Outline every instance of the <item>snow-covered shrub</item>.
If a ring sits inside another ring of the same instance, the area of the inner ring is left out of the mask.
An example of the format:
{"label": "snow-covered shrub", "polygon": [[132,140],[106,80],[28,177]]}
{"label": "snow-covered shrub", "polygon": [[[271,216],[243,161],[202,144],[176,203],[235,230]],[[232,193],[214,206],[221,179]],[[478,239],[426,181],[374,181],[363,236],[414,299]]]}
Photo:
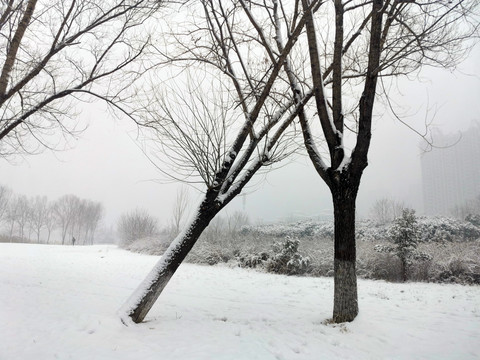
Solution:
{"label": "snow-covered shrub", "polygon": [[310,259],[301,255],[298,251],[299,241],[300,240],[287,237],[284,242],[276,242],[273,247],[273,255],[267,261],[265,267],[268,272],[290,275],[297,275],[306,273],[309,269]]}
{"label": "snow-covered shrub", "polygon": [[217,253],[219,252],[215,253],[212,253],[207,255],[205,258],[206,263],[211,266],[220,263],[224,262],[228,262],[229,258],[230,257],[224,256],[222,256],[222,253]]}
{"label": "snow-covered shrub", "polygon": [[468,214],[465,219],[468,222],[477,227],[480,227],[480,214]]}
{"label": "snow-covered shrub", "polygon": [[225,246],[221,246],[221,244],[209,242],[204,239],[197,242],[197,243],[187,256],[186,261],[190,263],[199,264],[215,265],[219,263],[225,263],[234,258],[234,253],[231,248]]}
{"label": "snow-covered shrub", "polygon": [[146,254],[151,255],[162,255],[168,247],[170,243],[169,240],[160,236],[149,236],[151,237],[146,237],[135,240],[131,242],[127,245],[125,245],[125,249],[133,252]]}
{"label": "snow-covered shrub", "polygon": [[464,243],[460,246],[456,243],[449,246],[436,258],[435,265],[431,275],[432,281],[465,284],[480,284],[480,241],[469,243]]}
{"label": "snow-covered shrub", "polygon": [[356,222],[356,237],[357,241],[368,241],[372,242],[383,241],[388,238],[388,232],[390,225],[388,224],[380,224],[368,219]]}
{"label": "snow-covered shrub", "polygon": [[400,259],[392,253],[383,253],[375,252],[372,256],[367,259],[359,258],[357,261],[357,273],[360,277],[370,279],[390,281],[401,281],[402,277],[402,271]]}
{"label": "snow-covered shrub", "polygon": [[473,223],[452,218],[446,217],[423,217],[418,220],[419,233],[421,234],[420,241],[424,242],[465,241],[471,241],[480,238],[480,227],[475,226]]}
{"label": "snow-covered shrub", "polygon": [[257,254],[252,254],[242,255],[238,256],[237,260],[240,267],[247,268],[252,268],[263,267],[265,263],[269,258],[270,257],[268,253],[266,252],[261,252]]}
{"label": "snow-covered shrub", "polygon": [[476,261],[472,259],[466,258],[461,258],[457,256],[452,256],[448,261],[442,264],[439,264],[439,268],[436,273],[436,281],[439,282],[455,283],[468,284],[480,284],[480,264]]}
{"label": "snow-covered shrub", "polygon": [[241,234],[245,235],[249,234],[259,236],[266,236],[280,238],[290,237],[301,238],[316,236],[324,238],[332,238],[334,231],[333,222],[327,221],[320,221],[306,220],[304,221],[299,221],[290,223],[278,224],[271,224],[252,226],[243,226],[240,231]]}
{"label": "snow-covered shrub", "polygon": [[309,273],[313,276],[333,276],[334,272],[333,253],[333,243],[319,243],[317,242],[316,246],[308,250],[304,249],[303,251],[308,253],[310,260]]}
{"label": "snow-covered shrub", "polygon": [[[268,262],[272,272],[277,269],[283,258],[294,259],[290,266],[297,263],[301,271],[294,271],[298,274],[305,273],[305,262],[297,261],[304,258],[293,255],[285,256],[289,252],[293,254],[308,254],[308,264],[306,273],[311,276],[333,276],[333,222],[323,222],[315,223],[315,235],[302,237],[294,251],[288,247],[282,246],[285,242],[285,238],[280,239],[272,234],[278,235],[280,231],[269,231],[276,227],[270,224],[268,232],[263,226],[250,227],[259,230],[233,234],[223,231],[214,236],[201,237],[187,257],[186,262],[209,265],[230,262],[239,266],[265,270]],[[479,229],[472,224],[447,218],[418,218],[419,232],[434,230],[426,235],[420,233],[420,238],[438,237],[443,233],[445,238],[450,237],[456,241],[418,241],[416,250],[408,266],[408,279],[416,281],[470,283],[480,283],[480,241],[460,241],[468,228]],[[357,273],[360,278],[379,279],[390,281],[402,281],[402,265],[400,259],[394,252],[396,245],[389,240],[389,226],[378,226],[374,222],[366,220],[357,223]],[[128,249],[137,252],[158,255],[162,253],[171,239],[166,232],[154,237],[135,241]],[[280,226],[285,233],[300,233],[302,229],[308,229],[314,222],[307,221],[310,225],[303,226],[300,222],[294,223],[293,229],[286,229],[286,225]],[[375,250],[375,245],[380,252]],[[284,267],[287,262],[283,261]]]}
{"label": "snow-covered shrub", "polygon": [[375,250],[380,253],[386,253],[394,255],[400,259],[402,276],[403,281],[407,281],[409,266],[415,261],[426,261],[431,259],[431,255],[417,250],[420,234],[416,215],[414,210],[408,209],[404,209],[401,216],[396,218],[389,231],[389,236],[393,244],[381,244],[375,246]]}
{"label": "snow-covered shrub", "polygon": [[409,279],[412,281],[428,282],[432,282],[432,271],[434,267],[434,262],[433,257],[429,257],[429,258],[422,261],[416,261],[409,265]]}

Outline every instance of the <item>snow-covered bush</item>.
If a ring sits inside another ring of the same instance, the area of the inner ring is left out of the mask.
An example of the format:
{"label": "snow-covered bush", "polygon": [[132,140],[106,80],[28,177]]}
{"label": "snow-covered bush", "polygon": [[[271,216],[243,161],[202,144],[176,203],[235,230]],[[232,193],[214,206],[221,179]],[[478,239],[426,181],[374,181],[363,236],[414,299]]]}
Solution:
{"label": "snow-covered bush", "polygon": [[407,280],[409,267],[414,261],[426,261],[431,259],[431,255],[417,250],[417,248],[420,236],[417,218],[413,209],[404,209],[401,216],[396,219],[395,220],[389,231],[389,236],[394,245],[384,244],[376,245],[375,249],[377,252],[393,254],[399,258],[401,263],[402,275],[403,282]]}
{"label": "snow-covered bush", "polygon": [[304,221],[300,221],[289,223],[260,225],[254,226],[250,225],[241,227],[240,233],[244,235],[249,234],[257,236],[267,236],[279,238],[291,237],[300,238],[315,236],[326,238],[333,238],[334,231],[333,222],[329,221],[319,221],[308,220]]}
{"label": "snow-covered bush", "polygon": [[151,255],[162,255],[168,247],[170,243],[169,240],[158,235],[156,236],[151,236],[138,239],[131,242],[129,244],[125,245],[125,249],[133,252],[146,254]]}
{"label": "snow-covered bush", "polygon": [[217,243],[213,243],[203,240],[199,240],[187,257],[186,261],[190,263],[200,264],[215,265],[219,263],[226,263],[234,258],[234,251],[230,248],[226,246],[222,246]]}
{"label": "snow-covered bush", "polygon": [[310,259],[301,255],[298,251],[299,241],[300,240],[287,237],[284,242],[276,242],[273,247],[273,255],[266,262],[265,268],[269,272],[290,275],[297,275],[306,273],[309,269]]}
{"label": "snow-covered bush", "polygon": [[240,267],[247,268],[252,268],[263,267],[266,261],[269,259],[270,255],[266,252],[261,252],[257,254],[252,254],[242,255],[238,256],[237,260]]}
{"label": "snow-covered bush", "polygon": [[480,241],[458,243],[448,243],[438,246],[430,251],[434,258],[430,276],[430,281],[467,284],[480,284]]}
{"label": "snow-covered bush", "polygon": [[[472,216],[472,221],[464,221],[447,217],[418,217],[417,222],[419,237],[419,242],[432,242],[471,241],[480,238],[480,226],[476,226]],[[356,236],[358,241],[375,241],[373,242],[383,241],[389,238],[389,225],[380,225],[370,220],[364,220],[357,223],[356,228]]]}
{"label": "snow-covered bush", "polygon": [[367,241],[372,242],[383,241],[388,238],[388,232],[390,225],[383,224],[379,224],[373,221],[367,219],[359,222],[356,225],[356,237],[357,241]]}
{"label": "snow-covered bush", "polygon": [[362,278],[371,279],[391,281],[399,281],[402,279],[402,275],[400,259],[396,256],[390,253],[380,253],[372,249],[366,252],[364,249],[357,259],[357,275]]}
{"label": "snow-covered bush", "polygon": [[465,241],[471,241],[480,238],[480,227],[475,226],[473,223],[452,218],[446,217],[421,217],[418,221],[418,227],[420,235],[420,241],[424,242]]}
{"label": "snow-covered bush", "polygon": [[[293,258],[290,267],[296,265],[301,271],[295,271],[298,275],[305,273],[311,276],[333,276],[333,222],[315,222],[310,220],[289,225],[250,226],[248,231],[233,233],[226,231],[220,231],[214,236],[205,236],[200,238],[186,259],[188,262],[209,265],[230,262],[239,266],[277,272],[283,263],[284,273],[289,273],[287,263]],[[480,283],[480,241],[472,240],[464,241],[464,234],[468,234],[468,229],[473,229],[473,234],[479,230],[474,224],[447,218],[428,218],[420,217],[417,222],[419,234],[416,250],[408,265],[408,279],[416,281],[466,283]],[[378,226],[374,221],[365,220],[357,223],[357,273],[359,277],[392,281],[402,281],[402,265],[400,259],[395,253],[396,245],[389,238],[389,225]],[[139,240],[132,243],[127,249],[137,252],[158,255],[164,251],[171,238],[166,232],[154,237]],[[286,239],[295,246],[285,246],[286,238],[275,236],[282,233],[294,234],[314,232],[314,235],[301,237],[299,242],[294,235]],[[308,254],[308,261],[301,262],[306,259],[300,254]],[[440,241],[439,238],[452,239],[452,241]]]}
{"label": "snow-covered bush", "polygon": [[301,250],[303,253],[307,253],[310,260],[309,273],[313,276],[326,276],[331,277],[334,273],[333,250],[333,242],[307,241],[302,241],[301,245],[303,245]]}
{"label": "snow-covered bush", "polygon": [[480,214],[468,214],[465,219],[468,222],[477,227],[480,227]]}
{"label": "snow-covered bush", "polygon": [[454,257],[452,257],[449,261],[443,264],[439,264],[440,266],[440,271],[437,271],[436,278],[435,280],[438,282],[457,283],[466,284],[480,284],[480,264],[470,259],[465,259]]}

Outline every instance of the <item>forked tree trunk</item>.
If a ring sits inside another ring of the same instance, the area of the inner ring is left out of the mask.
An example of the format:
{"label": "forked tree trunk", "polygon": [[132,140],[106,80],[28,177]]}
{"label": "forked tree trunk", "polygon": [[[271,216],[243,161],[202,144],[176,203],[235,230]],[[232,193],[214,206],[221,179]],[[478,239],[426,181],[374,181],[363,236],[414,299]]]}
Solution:
{"label": "forked tree trunk", "polygon": [[146,278],[140,285],[120,310],[120,314],[124,323],[127,323],[129,317],[133,322],[138,323],[142,322],[178,268],[195,244],[201,234],[220,210],[222,206],[217,206],[213,200],[209,200],[207,196],[200,206],[196,215],[185,232],[180,233],[177,237],[171,244],[159,261]]}
{"label": "forked tree trunk", "polygon": [[351,189],[343,187],[332,191],[334,207],[334,227],[335,231],[334,258],[334,300],[333,321],[337,323],[353,321],[358,313],[357,279],[356,274],[356,252],[355,229],[355,206],[357,191],[357,187],[353,185]]}

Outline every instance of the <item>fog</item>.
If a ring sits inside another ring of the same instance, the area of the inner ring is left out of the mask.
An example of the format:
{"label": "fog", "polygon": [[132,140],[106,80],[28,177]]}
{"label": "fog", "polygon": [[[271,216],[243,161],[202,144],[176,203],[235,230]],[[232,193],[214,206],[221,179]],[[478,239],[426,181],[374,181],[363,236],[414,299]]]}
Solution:
{"label": "fog", "polygon": [[[79,122],[89,126],[75,141],[70,141],[70,148],[64,151],[45,151],[41,154],[0,160],[0,184],[7,186],[16,193],[29,196],[44,195],[53,200],[65,194],[74,194],[80,197],[101,202],[105,207],[105,226],[113,225],[122,213],[143,207],[157,217],[161,224],[167,224],[171,218],[171,211],[179,183],[166,183],[159,172],[140,150],[141,142],[135,125],[128,119],[114,119],[102,103],[80,105]],[[440,69],[424,68],[417,78],[399,80],[397,89],[392,89],[392,98],[399,113],[410,126],[423,133],[426,119],[445,133],[457,132],[467,129],[473,120],[480,120],[480,47],[477,46],[466,60],[453,72]],[[400,122],[378,101],[368,166],[364,173],[358,197],[358,213],[360,217],[366,217],[373,202],[384,197],[400,201],[420,212],[423,212],[420,162],[421,150],[421,139],[416,133]],[[252,222],[269,222],[307,217],[330,216],[332,207],[328,189],[315,172],[306,156],[297,156],[282,163],[283,167],[256,177],[244,193],[224,210],[228,213],[239,209],[247,212]],[[190,193],[190,208],[194,208],[200,195],[191,188]]]}

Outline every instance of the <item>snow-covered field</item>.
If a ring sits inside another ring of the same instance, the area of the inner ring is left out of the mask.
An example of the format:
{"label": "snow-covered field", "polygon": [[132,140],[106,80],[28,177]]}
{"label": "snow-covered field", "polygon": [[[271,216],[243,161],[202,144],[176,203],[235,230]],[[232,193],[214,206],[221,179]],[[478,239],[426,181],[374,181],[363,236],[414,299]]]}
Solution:
{"label": "snow-covered field", "polygon": [[0,360],[47,359],[163,359],[386,359],[480,359],[480,287],[466,287],[458,285],[420,284],[393,284],[376,281],[359,281],[360,316],[352,323],[340,325],[326,324],[332,310],[333,280],[329,278],[298,278],[266,274],[235,268],[182,265],[144,323],[127,327],[120,322],[117,310],[154,265],[158,257],[134,254],[109,246],[80,247],[18,244],[0,244]]}

